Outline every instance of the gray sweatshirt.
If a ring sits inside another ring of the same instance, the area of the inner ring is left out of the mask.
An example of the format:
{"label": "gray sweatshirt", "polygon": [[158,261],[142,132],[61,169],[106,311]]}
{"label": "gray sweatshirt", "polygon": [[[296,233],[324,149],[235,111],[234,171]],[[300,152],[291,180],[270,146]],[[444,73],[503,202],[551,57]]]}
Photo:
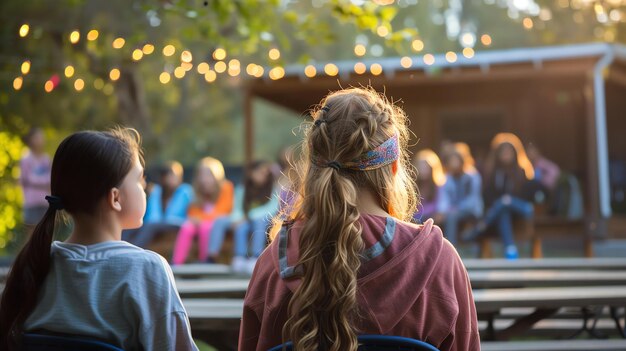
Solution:
{"label": "gray sweatshirt", "polygon": [[110,241],[87,246],[54,241],[51,248],[52,265],[42,288],[36,308],[25,322],[24,330],[33,332],[42,331],[84,336],[107,342],[127,350],[198,350],[191,336],[188,318],[176,289],[172,272],[166,260],[156,253],[142,249],[123,241]]}

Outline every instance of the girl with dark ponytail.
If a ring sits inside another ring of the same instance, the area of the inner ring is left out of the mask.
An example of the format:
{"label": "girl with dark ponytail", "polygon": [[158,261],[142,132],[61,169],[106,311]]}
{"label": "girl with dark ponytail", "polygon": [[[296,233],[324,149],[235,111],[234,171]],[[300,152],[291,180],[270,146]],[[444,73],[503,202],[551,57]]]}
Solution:
{"label": "girl with dark ponytail", "polygon": [[[187,316],[174,286],[171,271],[165,260],[156,254],[121,241],[121,230],[141,227],[146,202],[144,190],[143,163],[139,134],[135,130],[121,128],[105,132],[86,131],[72,134],[59,145],[53,160],[51,174],[51,195],[46,196],[49,206],[43,218],[37,225],[30,239],[16,258],[8,276],[0,304],[0,350],[19,350],[23,332],[32,332],[82,336],[102,340],[127,350],[142,349],[151,350],[196,349],[190,334]],[[67,216],[74,222],[74,230],[65,242],[53,241],[58,222]]]}
{"label": "girl with dark ponytail", "polygon": [[299,199],[290,212],[278,218],[290,218],[280,225],[277,236],[259,258],[246,295],[240,335],[239,350],[264,350],[290,340],[297,351],[338,350],[357,350],[357,334],[389,334],[422,339],[444,350],[480,350],[476,314],[466,271],[453,246],[444,239],[439,228],[430,220],[419,226],[408,222],[415,211],[417,194],[409,171],[407,118],[402,110],[371,89],[353,88],[329,94],[312,113],[314,121],[307,130],[302,146],[302,159],[296,171],[299,177],[293,180]]}

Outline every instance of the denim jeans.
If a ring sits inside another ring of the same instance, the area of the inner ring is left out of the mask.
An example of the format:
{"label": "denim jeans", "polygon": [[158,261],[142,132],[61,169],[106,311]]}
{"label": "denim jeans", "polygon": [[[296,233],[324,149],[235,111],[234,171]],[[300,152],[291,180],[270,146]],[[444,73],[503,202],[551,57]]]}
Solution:
{"label": "denim jeans", "polygon": [[[532,203],[512,196],[504,196],[497,199],[487,211],[484,220],[485,224],[488,226],[495,224],[499,234],[505,246],[513,245],[515,244],[514,239],[512,222],[514,214],[520,216],[523,218],[528,218],[532,217],[534,211]],[[509,202],[504,199],[508,197]]]}
{"label": "denim jeans", "polygon": [[267,241],[267,231],[268,221],[264,219],[257,219],[253,220],[249,220],[244,222],[237,227],[234,232],[234,257],[246,257],[250,254],[251,257],[258,257],[264,249]]}
{"label": "denim jeans", "polygon": [[213,225],[209,241],[209,249],[208,251],[209,257],[214,257],[218,255],[222,247],[224,240],[225,235],[232,223],[230,216],[224,216],[216,219]]}
{"label": "denim jeans", "polygon": [[444,222],[445,226],[444,229],[444,233],[445,237],[449,240],[451,244],[456,245],[458,237],[458,227],[461,222],[468,219],[472,218],[476,218],[472,212],[465,210],[457,210],[446,213]]}

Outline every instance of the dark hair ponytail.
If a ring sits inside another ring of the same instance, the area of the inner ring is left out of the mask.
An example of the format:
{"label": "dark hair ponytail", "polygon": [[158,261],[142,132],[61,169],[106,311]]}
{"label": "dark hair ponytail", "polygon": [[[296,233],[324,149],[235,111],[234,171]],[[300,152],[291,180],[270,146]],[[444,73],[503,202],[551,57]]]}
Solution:
{"label": "dark hair ponytail", "polygon": [[50,249],[56,221],[56,210],[49,207],[41,221],[36,226],[29,240],[16,258],[12,268],[7,278],[5,289],[2,296],[0,319],[0,334],[1,338],[0,349],[7,350],[18,349],[19,338],[21,333],[21,326],[36,304],[39,290],[50,268]]}
{"label": "dark hair ponytail", "polygon": [[62,208],[70,214],[82,213],[93,214],[97,209],[97,204],[111,188],[118,186],[131,169],[137,156],[142,161],[139,135],[135,130],[118,128],[107,132],[88,131],[75,133],[64,139],[57,149],[53,160],[51,174],[51,184],[52,202],[44,216],[36,226],[32,235],[15,260],[8,276],[0,304],[0,350],[16,350],[20,348],[20,338],[23,331],[23,324],[37,305],[40,289],[50,269],[51,261],[50,251],[58,214],[57,210]]}

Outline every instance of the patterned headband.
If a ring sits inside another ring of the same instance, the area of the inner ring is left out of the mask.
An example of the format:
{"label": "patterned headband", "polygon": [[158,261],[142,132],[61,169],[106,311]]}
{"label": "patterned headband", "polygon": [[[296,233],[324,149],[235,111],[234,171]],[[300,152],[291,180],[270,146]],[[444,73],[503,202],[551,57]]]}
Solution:
{"label": "patterned headband", "polygon": [[399,137],[397,132],[395,134],[377,147],[369,151],[350,161],[344,163],[340,163],[334,160],[328,161],[324,161],[317,159],[313,159],[313,163],[318,167],[329,167],[336,170],[343,169],[362,171],[367,171],[377,169],[383,167],[392,163],[399,158]]}

